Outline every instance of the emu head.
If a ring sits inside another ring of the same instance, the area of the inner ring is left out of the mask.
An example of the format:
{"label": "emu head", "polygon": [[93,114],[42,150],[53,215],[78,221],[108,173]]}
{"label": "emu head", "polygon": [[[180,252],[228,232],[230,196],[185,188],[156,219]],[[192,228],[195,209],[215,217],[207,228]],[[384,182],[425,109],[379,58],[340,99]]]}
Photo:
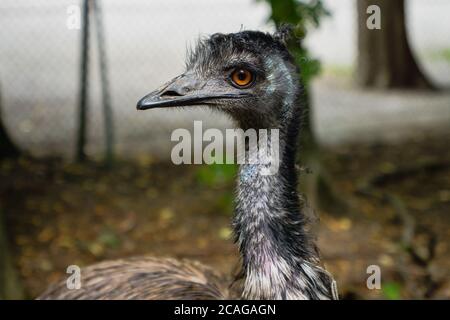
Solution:
{"label": "emu head", "polygon": [[203,105],[223,111],[228,114],[239,123],[241,127],[268,127],[280,124],[285,116],[294,105],[299,91],[299,86],[297,77],[298,73],[292,58],[284,44],[281,32],[273,35],[255,31],[244,31],[239,33],[225,34],[215,34],[204,40],[199,41],[196,47],[188,56],[185,72],[144,97],[137,104],[137,110],[166,107],[180,107],[198,105]]}

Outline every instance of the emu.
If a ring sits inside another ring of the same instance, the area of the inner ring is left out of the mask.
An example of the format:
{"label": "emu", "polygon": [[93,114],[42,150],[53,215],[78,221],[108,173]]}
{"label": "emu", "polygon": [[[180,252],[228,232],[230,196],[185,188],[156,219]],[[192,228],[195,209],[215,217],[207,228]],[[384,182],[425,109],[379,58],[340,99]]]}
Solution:
{"label": "emu", "polygon": [[137,110],[193,106],[203,106],[226,113],[243,129],[279,129],[280,151],[279,171],[272,175],[261,175],[265,165],[257,164],[241,164],[238,171],[235,215],[232,222],[235,239],[240,251],[242,268],[233,285],[229,285],[211,269],[196,262],[181,260],[140,257],[104,262],[81,269],[81,290],[68,290],[64,281],[51,287],[38,299],[235,299],[337,299],[336,286],[332,277],[321,265],[318,251],[307,227],[307,219],[301,207],[301,202],[297,192],[297,177],[295,162],[301,112],[301,87],[298,76],[298,70],[291,55],[285,45],[286,32],[278,31],[274,35],[255,31],[243,31],[230,34],[215,34],[206,39],[200,40],[196,47],[188,56],[185,72],[141,99],[137,105]]}

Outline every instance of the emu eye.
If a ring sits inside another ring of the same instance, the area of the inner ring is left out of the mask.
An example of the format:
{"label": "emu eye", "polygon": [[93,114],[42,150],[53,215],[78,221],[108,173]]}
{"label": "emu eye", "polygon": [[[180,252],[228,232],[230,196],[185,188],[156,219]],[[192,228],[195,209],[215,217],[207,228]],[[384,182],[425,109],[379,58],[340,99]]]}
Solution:
{"label": "emu eye", "polygon": [[254,79],[254,78],[253,74],[249,71],[245,69],[237,69],[232,72],[231,77],[232,83],[236,86],[240,88],[244,88],[249,87],[252,83]]}

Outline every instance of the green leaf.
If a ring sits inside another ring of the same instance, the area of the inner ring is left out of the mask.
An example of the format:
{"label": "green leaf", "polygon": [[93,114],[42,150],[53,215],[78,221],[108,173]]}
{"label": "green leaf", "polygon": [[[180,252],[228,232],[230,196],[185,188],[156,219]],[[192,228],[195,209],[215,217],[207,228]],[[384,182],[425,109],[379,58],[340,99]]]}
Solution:
{"label": "green leaf", "polygon": [[322,18],[331,14],[324,5],[322,0],[263,0],[271,6],[271,15],[269,20],[274,22],[277,27],[286,23],[290,24],[294,26],[294,39],[290,40],[288,44],[289,49],[293,55],[297,64],[300,68],[301,72],[301,78],[306,88],[310,81],[320,73],[320,62],[311,56],[308,50],[303,45],[303,40],[307,35],[309,30],[319,27]]}
{"label": "green leaf", "polygon": [[393,300],[397,300],[401,299],[401,290],[402,288],[400,284],[396,282],[387,282],[382,285],[382,292],[386,299]]}
{"label": "green leaf", "polygon": [[197,170],[196,175],[196,180],[201,184],[211,187],[228,183],[234,180],[237,170],[237,166],[234,164],[213,164],[209,165],[204,165]]}
{"label": "green leaf", "polygon": [[97,242],[108,247],[112,248],[116,248],[120,246],[120,240],[118,236],[113,230],[104,228],[106,229],[102,230],[97,239]]}

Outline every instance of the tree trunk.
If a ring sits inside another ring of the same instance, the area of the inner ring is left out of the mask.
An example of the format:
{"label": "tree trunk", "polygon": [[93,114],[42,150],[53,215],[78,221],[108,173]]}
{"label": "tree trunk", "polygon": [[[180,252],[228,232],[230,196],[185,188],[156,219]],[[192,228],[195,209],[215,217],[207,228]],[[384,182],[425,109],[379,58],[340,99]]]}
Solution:
{"label": "tree trunk", "polygon": [[347,211],[349,207],[345,200],[340,198],[334,187],[333,181],[325,167],[323,165],[322,154],[315,135],[312,122],[313,116],[311,106],[311,100],[309,96],[310,87],[304,86],[303,109],[303,114],[301,126],[300,143],[300,163],[307,168],[300,180],[300,189],[302,193],[306,195],[306,199],[309,206],[315,209],[321,209],[333,214],[338,215]]}
{"label": "tree trunk", "polygon": [[301,118],[301,125],[299,158],[301,165],[307,168],[306,173],[302,175],[299,181],[301,192],[306,195],[306,199],[309,205],[315,208],[319,208],[334,212],[342,212],[346,207],[345,202],[336,196],[332,183],[322,163],[321,151],[316,139],[313,127],[312,105],[310,99],[310,84],[311,80],[319,71],[319,62],[311,58],[301,39],[305,38],[308,30],[310,21],[318,21],[321,16],[326,14],[321,1],[308,1],[286,0],[282,1],[274,0],[267,0],[272,10],[271,19],[279,29],[285,23],[295,26],[291,38],[288,38],[286,44],[301,70],[300,75],[303,89],[302,104],[303,114]]}
{"label": "tree trunk", "polygon": [[[390,88],[418,88],[429,89],[433,87],[421,71],[411,51],[407,36],[405,20],[405,4],[404,0],[356,0],[357,4],[358,18],[358,41],[357,82],[360,86],[365,87],[385,89]],[[369,29],[367,25],[367,20],[374,13],[367,13],[367,8],[372,5],[377,5],[380,9],[381,29]]]}
{"label": "tree trunk", "polygon": [[2,104],[1,87],[0,89],[0,159],[17,157],[20,153],[18,149],[14,144],[8,134],[2,120]]}
{"label": "tree trunk", "polygon": [[83,7],[82,33],[81,40],[81,55],[80,84],[78,119],[78,126],[76,150],[76,160],[80,162],[87,160],[86,151],[88,125],[87,115],[88,117],[88,87],[89,57],[88,53],[89,51],[89,18],[90,0],[84,0]]}
{"label": "tree trunk", "polygon": [[13,143],[8,134],[4,126],[0,114],[0,159],[17,157],[19,155],[19,151]]}
{"label": "tree trunk", "polygon": [[0,207],[0,300],[9,299],[23,299],[24,297],[23,289],[21,285],[12,260],[10,255],[8,243],[8,239],[6,234],[5,219],[4,219],[2,210]]}
{"label": "tree trunk", "polygon": [[114,162],[114,117],[111,102],[110,90],[107,65],[107,60],[105,44],[105,40],[103,20],[103,15],[100,1],[98,0],[93,2],[93,9],[95,26],[97,37],[98,51],[99,55],[101,83],[102,99],[104,119],[105,139],[105,158],[104,160],[107,167],[111,167]]}
{"label": "tree trunk", "polygon": [[321,153],[313,130],[312,123],[313,114],[310,105],[309,88],[304,87],[303,108],[303,113],[301,125],[300,140],[300,163],[306,168],[306,172],[300,180],[300,189],[306,196],[308,202],[311,207],[316,208],[320,208],[320,202],[318,188],[318,182],[321,176],[322,169],[321,160]]}

